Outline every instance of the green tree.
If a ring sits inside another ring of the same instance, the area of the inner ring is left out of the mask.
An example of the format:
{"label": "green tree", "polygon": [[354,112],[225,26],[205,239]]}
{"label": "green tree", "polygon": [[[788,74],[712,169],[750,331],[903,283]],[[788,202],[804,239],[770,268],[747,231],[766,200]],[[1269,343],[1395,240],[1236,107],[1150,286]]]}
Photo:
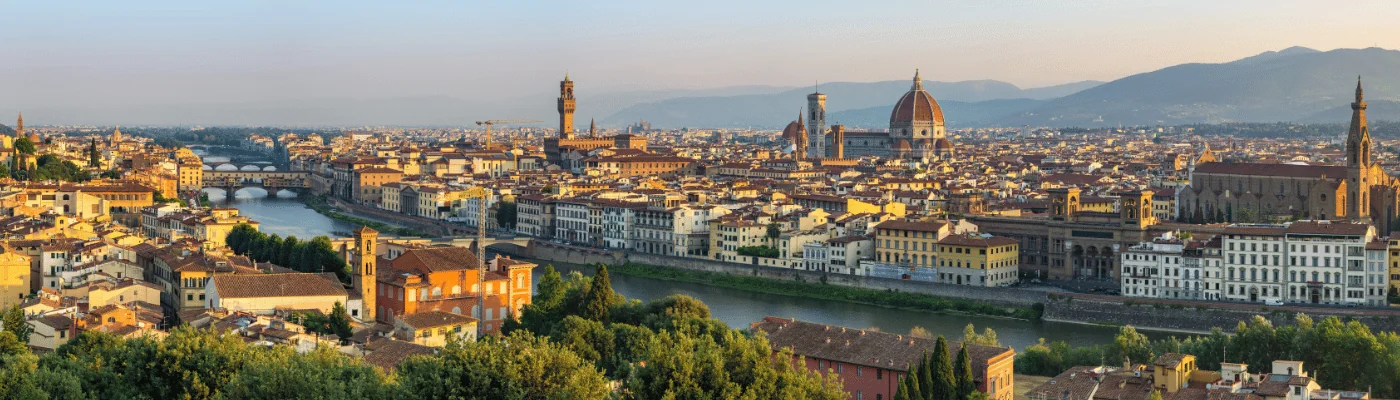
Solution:
{"label": "green tree", "polygon": [[1163,397],[1160,391],[1154,389],[1151,394],[1149,398],[1149,400],[1163,400]]}
{"label": "green tree", "polygon": [[88,167],[93,168],[98,168],[101,164],[101,157],[96,144],[96,139],[94,138],[90,140],[90,144],[87,150],[88,160]]}
{"label": "green tree", "polygon": [[775,222],[770,222],[766,227],[766,235],[769,239],[770,243],[774,240],[778,239],[781,235],[781,230],[780,225]]}
{"label": "green tree", "polygon": [[584,300],[581,306],[581,316],[588,319],[605,322],[609,320],[609,314],[613,304],[614,293],[611,287],[608,273],[606,265],[598,264],[596,272],[592,278],[592,283]]}
{"label": "green tree", "polygon": [[947,341],[940,335],[936,341],[934,351],[931,355],[929,373],[932,379],[930,386],[927,391],[931,400],[959,400],[957,394],[951,355],[947,346]]}
{"label": "green tree", "polygon": [[21,154],[32,155],[36,153],[35,144],[26,137],[18,137],[14,142],[14,146],[15,150]]}
{"label": "green tree", "polygon": [[350,324],[350,318],[344,305],[336,301],[328,318],[331,331],[343,340],[348,339],[353,333]]}
{"label": "green tree", "polygon": [[1145,363],[1152,362],[1155,358],[1152,349],[1150,340],[1144,335],[1138,332],[1131,326],[1123,326],[1115,337],[1114,341],[1108,352],[1107,357],[1111,362],[1121,362],[1127,360],[1136,363]]}
{"label": "green tree", "polygon": [[30,353],[27,343],[20,341],[13,332],[7,331],[0,331],[0,360],[7,356],[11,356]]}
{"label": "green tree", "polygon": [[995,347],[1001,347],[995,331],[990,328],[985,328],[982,334],[976,333],[974,326],[970,323],[964,328],[962,343],[967,344]]}
{"label": "green tree", "polygon": [[0,318],[0,328],[14,335],[16,339],[21,343],[27,344],[31,333],[33,329],[27,322],[23,311],[18,304],[14,304],[4,313],[3,318]]}
{"label": "green tree", "polygon": [[467,399],[605,399],[609,392],[606,380],[592,364],[562,346],[524,332],[514,332],[505,337],[487,337],[477,342],[448,346],[436,357],[422,356],[411,357],[400,365],[398,370],[399,392],[401,398]]}
{"label": "green tree", "polygon": [[644,347],[641,358],[647,363],[638,366],[623,386],[637,398],[652,399],[758,399],[784,398],[817,399],[845,399],[846,395],[837,376],[832,374],[826,377],[798,366],[806,362],[794,358],[790,350],[784,349],[775,354],[767,340],[761,336],[749,337],[735,330],[727,330],[716,337],[712,335],[695,335],[680,331],[662,331],[653,336],[649,344]]}
{"label": "green tree", "polygon": [[232,378],[222,389],[217,399],[325,399],[329,398],[352,399],[389,399],[395,389],[384,375],[373,366],[343,355],[328,347],[322,347],[304,355],[298,354],[290,348],[278,346],[267,349],[258,362],[249,363]]}
{"label": "green tree", "polygon": [[497,204],[497,209],[495,215],[496,220],[499,227],[507,229],[513,228],[516,224],[518,215],[517,208],[517,203],[504,201]]}
{"label": "green tree", "polygon": [[976,392],[977,392],[972,369],[971,362],[967,349],[967,345],[964,341],[956,357],[954,374],[956,388],[955,399],[964,399]]}

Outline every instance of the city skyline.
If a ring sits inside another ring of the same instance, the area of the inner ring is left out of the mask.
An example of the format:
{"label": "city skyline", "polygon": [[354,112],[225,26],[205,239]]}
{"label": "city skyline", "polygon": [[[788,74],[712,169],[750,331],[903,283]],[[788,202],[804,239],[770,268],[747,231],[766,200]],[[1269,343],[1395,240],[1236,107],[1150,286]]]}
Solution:
{"label": "city skyline", "polygon": [[[684,10],[672,5],[643,3],[498,5],[347,5],[251,3],[233,6],[93,4],[75,10],[41,4],[20,4],[0,18],[0,37],[20,60],[0,66],[0,83],[11,95],[0,101],[0,110],[29,111],[36,123],[199,123],[200,112],[182,112],[181,107],[262,106],[272,109],[344,108],[348,104],[388,101],[431,103],[443,99],[463,99],[461,108],[485,110],[481,118],[549,109],[549,83],[570,72],[589,96],[615,95],[620,92],[709,89],[758,85],[792,87],[819,81],[863,82],[905,80],[912,68],[921,68],[928,81],[1000,80],[1027,88],[1090,80],[1108,81],[1181,63],[1218,63],[1298,45],[1324,50],[1367,47],[1400,48],[1400,30],[1383,23],[1392,3],[1346,3],[1319,10],[1303,2],[1235,2],[1220,4],[1202,2],[1167,6],[1127,4],[892,4],[880,8],[847,4],[768,3],[756,5],[721,4],[701,10]],[[145,110],[167,106],[173,116]],[[580,113],[596,104],[580,103]]]}

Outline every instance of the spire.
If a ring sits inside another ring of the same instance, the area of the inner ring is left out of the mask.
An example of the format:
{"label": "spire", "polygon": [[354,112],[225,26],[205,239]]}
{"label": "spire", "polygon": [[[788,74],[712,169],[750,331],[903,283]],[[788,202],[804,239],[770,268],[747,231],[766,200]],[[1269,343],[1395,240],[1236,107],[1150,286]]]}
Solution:
{"label": "spire", "polygon": [[566,70],[565,78],[564,76],[564,81],[569,81],[569,74]]}
{"label": "spire", "polygon": [[596,136],[596,124],[593,118],[590,119],[590,124],[589,131],[590,137],[592,137]]}
{"label": "spire", "polygon": [[913,80],[913,84],[910,90],[923,90],[921,77],[920,76],[919,71],[916,67],[916,72]]}
{"label": "spire", "polygon": [[1363,89],[1361,82],[1361,77],[1362,76],[1358,75],[1358,79],[1357,86],[1355,92],[1356,104],[1360,104],[1364,107]]}

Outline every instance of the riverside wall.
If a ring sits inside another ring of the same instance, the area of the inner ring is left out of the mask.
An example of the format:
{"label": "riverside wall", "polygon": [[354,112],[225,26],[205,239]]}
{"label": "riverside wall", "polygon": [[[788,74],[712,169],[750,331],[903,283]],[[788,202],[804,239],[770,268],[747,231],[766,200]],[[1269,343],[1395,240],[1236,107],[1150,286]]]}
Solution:
{"label": "riverside wall", "polygon": [[[826,274],[827,284],[858,288],[927,294],[934,297],[963,299],[1001,306],[1026,307],[1039,303],[1044,305],[1044,319],[1049,321],[1111,325],[1132,325],[1141,329],[1205,333],[1215,326],[1231,333],[1239,322],[1248,322],[1258,314],[1277,326],[1292,324],[1298,313],[1306,314],[1315,320],[1333,316],[1362,323],[1377,331],[1400,331],[1400,311],[1391,310],[1302,307],[1266,307],[1256,304],[1248,304],[1171,300],[1142,299],[1070,293],[1050,293],[1024,289],[976,287],[835,274]],[[616,265],[630,262],[661,267],[734,275],[744,275],[780,280],[820,281],[822,273],[702,259],[574,247],[533,240],[529,246],[512,248],[514,256],[577,264],[597,264]]]}

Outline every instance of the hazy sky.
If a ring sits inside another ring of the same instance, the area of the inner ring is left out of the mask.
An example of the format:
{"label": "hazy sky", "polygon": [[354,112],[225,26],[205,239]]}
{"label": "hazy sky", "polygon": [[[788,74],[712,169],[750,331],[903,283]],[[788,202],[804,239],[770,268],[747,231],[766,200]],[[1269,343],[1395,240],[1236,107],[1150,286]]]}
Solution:
{"label": "hazy sky", "polygon": [[[814,81],[870,81],[906,79],[917,66],[928,80],[1001,79],[1027,88],[1089,79],[1108,80],[1184,62],[1221,62],[1296,45],[1322,49],[1371,47],[1400,48],[1399,1],[1026,1],[643,1],[454,1],[450,2],[258,1],[80,2],[0,0],[0,116],[19,110],[92,110],[161,105],[295,102],[441,96],[490,102],[494,98],[547,96],[540,106],[551,109],[556,82],[567,70],[577,82],[580,94],[639,89],[708,88],[736,85],[806,85]],[[95,122],[73,116],[47,115],[53,121]]]}

